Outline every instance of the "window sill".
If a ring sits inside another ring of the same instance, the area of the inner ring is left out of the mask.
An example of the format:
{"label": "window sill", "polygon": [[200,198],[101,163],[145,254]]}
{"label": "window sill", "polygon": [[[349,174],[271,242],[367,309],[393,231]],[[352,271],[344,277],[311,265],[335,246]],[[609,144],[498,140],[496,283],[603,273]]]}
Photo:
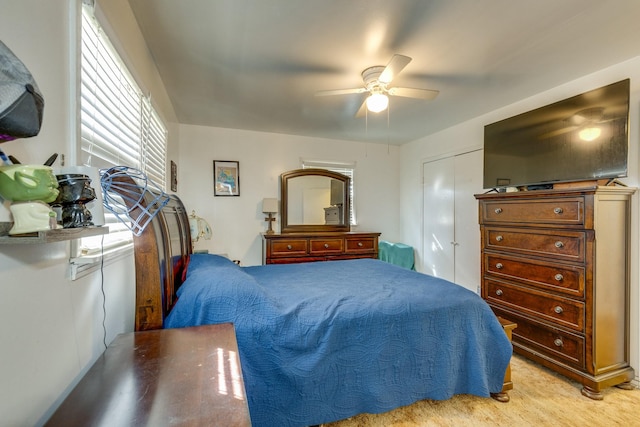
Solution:
{"label": "window sill", "polygon": [[133,255],[133,244],[131,243],[124,246],[111,249],[97,254],[71,258],[70,260],[71,274],[71,280],[76,280],[99,270],[103,267],[111,264],[114,262],[129,256]]}

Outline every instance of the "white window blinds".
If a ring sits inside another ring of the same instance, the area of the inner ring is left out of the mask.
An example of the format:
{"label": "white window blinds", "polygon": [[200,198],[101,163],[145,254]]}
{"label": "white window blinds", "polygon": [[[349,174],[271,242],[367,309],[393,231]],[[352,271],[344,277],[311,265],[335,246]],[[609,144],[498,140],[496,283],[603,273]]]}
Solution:
{"label": "white window blinds", "polygon": [[[94,17],[90,8],[84,7],[82,15],[81,50],[80,115],[81,130],[80,153],[80,164],[105,169],[114,166],[127,166],[139,169],[160,188],[164,190],[166,181],[166,149],[167,131],[153,107],[149,98],[145,97]],[[81,240],[76,251],[78,256],[88,256],[128,246],[132,240],[131,231],[112,214],[105,212],[105,226],[109,226],[109,234],[99,238],[86,238]],[[95,186],[96,191],[100,191],[99,185]]]}
{"label": "white window blinds", "polygon": [[143,96],[141,91],[93,17],[84,8],[82,24],[81,70],[81,161],[84,165],[105,168],[117,165],[123,165],[141,169],[155,183],[163,189],[165,188],[166,164],[166,130],[147,97]]}

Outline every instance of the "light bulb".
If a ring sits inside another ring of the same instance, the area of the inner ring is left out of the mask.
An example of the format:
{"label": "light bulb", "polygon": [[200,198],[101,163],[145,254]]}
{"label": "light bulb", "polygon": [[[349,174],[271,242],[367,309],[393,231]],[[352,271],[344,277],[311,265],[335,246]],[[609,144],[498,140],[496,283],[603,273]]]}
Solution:
{"label": "light bulb", "polygon": [[381,93],[373,93],[368,97],[366,101],[367,109],[372,112],[376,113],[380,112],[384,110],[388,107],[389,100],[387,96]]}
{"label": "light bulb", "polygon": [[602,130],[598,127],[588,127],[583,129],[579,132],[579,136],[582,140],[590,142],[596,139],[600,136]]}

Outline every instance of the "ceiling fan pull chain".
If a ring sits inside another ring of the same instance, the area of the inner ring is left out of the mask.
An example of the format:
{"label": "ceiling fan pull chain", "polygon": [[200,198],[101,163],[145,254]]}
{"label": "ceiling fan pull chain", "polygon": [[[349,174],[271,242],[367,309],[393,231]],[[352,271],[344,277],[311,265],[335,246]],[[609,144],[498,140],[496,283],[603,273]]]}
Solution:
{"label": "ceiling fan pull chain", "polygon": [[390,104],[387,110],[387,153],[389,156],[390,151]]}

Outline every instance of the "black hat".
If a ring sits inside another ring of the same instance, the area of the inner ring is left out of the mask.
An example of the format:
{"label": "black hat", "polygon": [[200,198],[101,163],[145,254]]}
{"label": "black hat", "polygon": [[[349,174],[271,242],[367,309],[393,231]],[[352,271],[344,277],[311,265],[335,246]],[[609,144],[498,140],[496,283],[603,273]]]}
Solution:
{"label": "black hat", "polygon": [[38,134],[41,126],[43,113],[44,101],[35,81],[25,66],[1,40],[0,43],[0,143],[18,138],[32,137]]}

